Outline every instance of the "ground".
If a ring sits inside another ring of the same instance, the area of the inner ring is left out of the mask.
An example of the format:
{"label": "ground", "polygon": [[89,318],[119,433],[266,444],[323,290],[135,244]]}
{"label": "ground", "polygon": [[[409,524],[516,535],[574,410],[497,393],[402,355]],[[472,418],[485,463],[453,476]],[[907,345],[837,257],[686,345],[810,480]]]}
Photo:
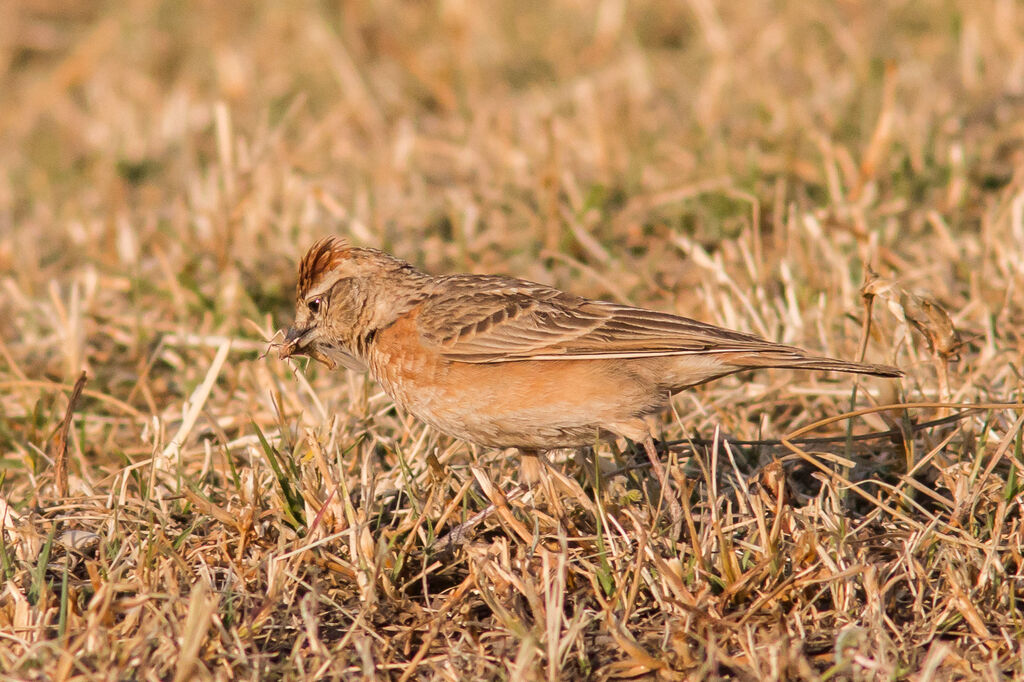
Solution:
{"label": "ground", "polygon": [[[0,10],[0,667],[17,679],[677,679],[1024,678],[1024,540],[1021,511],[1024,290],[1024,8],[1012,0],[897,2],[550,1],[210,2],[6,0]],[[366,377],[264,354],[275,333],[291,322],[297,261],[312,241],[328,233],[392,252],[430,271],[515,274],[584,295],[672,311],[838,357],[899,365],[902,381],[777,371],[742,374],[681,394],[655,425],[685,512],[679,532],[647,496],[645,456],[625,441],[551,455],[555,494],[518,488],[519,457],[450,440],[399,411]]]}

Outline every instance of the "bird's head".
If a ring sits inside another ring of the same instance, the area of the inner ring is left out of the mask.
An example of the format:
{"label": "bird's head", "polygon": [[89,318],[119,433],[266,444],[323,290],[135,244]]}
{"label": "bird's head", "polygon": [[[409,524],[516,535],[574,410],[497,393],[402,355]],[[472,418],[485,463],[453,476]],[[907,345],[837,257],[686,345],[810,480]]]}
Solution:
{"label": "bird's head", "polygon": [[407,263],[375,249],[355,248],[343,239],[331,236],[319,240],[311,246],[301,261],[297,287],[295,320],[279,350],[279,357],[285,358],[295,355],[307,355],[333,368],[340,364],[352,369],[365,370],[366,346],[377,330],[393,321],[395,314],[395,294],[419,274]]}

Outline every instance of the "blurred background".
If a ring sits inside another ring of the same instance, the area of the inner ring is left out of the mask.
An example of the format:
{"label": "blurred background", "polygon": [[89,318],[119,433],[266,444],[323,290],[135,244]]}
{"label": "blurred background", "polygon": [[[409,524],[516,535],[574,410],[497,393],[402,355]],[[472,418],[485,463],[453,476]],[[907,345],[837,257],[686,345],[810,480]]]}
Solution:
{"label": "blurred background", "polygon": [[[385,249],[435,273],[463,270],[519,275],[589,296],[632,301],[845,356],[857,352],[859,293],[865,264],[908,289],[926,292],[995,354],[992,334],[1016,335],[1022,321],[1019,288],[1024,235],[1018,198],[1024,133],[1024,13],[1014,1],[968,2],[595,2],[98,2],[25,0],[2,3],[0,16],[0,336],[4,350],[0,373],[68,383],[86,368],[97,386],[156,411],[185,393],[181,386],[140,387],[137,376],[188,366],[187,354],[172,369],[150,352],[161,335],[181,332],[261,339],[290,322],[295,262],[313,240],[330,232]],[[896,321],[870,360],[913,362],[895,357]]]}
{"label": "blurred background", "polygon": [[[333,413],[344,437],[411,447],[449,445],[390,412],[359,377],[305,369],[326,409],[317,411],[282,361],[259,357],[273,333],[291,322],[296,261],[315,239],[331,233],[396,254],[433,273],[464,271],[517,275],[589,296],[655,307],[855,360],[860,355],[867,265],[879,275],[865,359],[906,368],[905,399],[1007,399],[1020,390],[1024,287],[1024,8],[1014,0],[798,1],[630,0],[370,0],[363,2],[6,0],[0,4],[0,453],[6,497],[20,510],[47,498],[52,434],[64,415],[69,387],[84,369],[89,376],[71,441],[71,494],[106,495],[121,468],[163,449],[183,418],[183,402],[202,382],[221,343],[234,341],[179,463],[183,471],[209,472],[200,437],[252,446],[254,423],[275,434],[322,426]],[[849,388],[796,390],[819,379],[771,373],[686,394],[662,425],[669,437],[721,427],[742,438],[793,428],[845,408]],[[271,488],[268,468],[256,456],[257,477]]]}
{"label": "blurred background", "polygon": [[[6,1],[0,11],[0,247],[5,341],[29,374],[68,379],[82,364],[99,373],[115,351],[119,365],[162,329],[184,325],[206,332],[251,334],[243,318],[287,324],[295,260],[316,236],[337,232],[362,245],[385,248],[428,269],[512,273],[593,295],[640,302],[778,336],[780,323],[717,309],[711,292],[696,298],[694,288],[720,288],[730,278],[745,294],[791,286],[801,309],[824,291],[852,306],[861,263],[928,289],[958,311],[974,295],[1003,315],[1007,272],[978,277],[999,244],[1017,261],[1022,237],[1007,230],[1008,206],[1021,158],[1024,82],[1020,5],[1014,2],[638,2],[149,2],[117,3]],[[65,301],[77,282],[86,328],[102,319],[118,328],[105,349],[62,334],[32,301]],[[817,310],[801,310],[803,325],[813,325]]]}

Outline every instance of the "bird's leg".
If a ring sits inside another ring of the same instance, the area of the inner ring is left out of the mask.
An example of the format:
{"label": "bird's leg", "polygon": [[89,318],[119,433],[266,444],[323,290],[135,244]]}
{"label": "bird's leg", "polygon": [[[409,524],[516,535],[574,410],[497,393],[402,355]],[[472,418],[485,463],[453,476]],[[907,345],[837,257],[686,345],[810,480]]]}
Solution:
{"label": "bird's leg", "polygon": [[520,449],[522,458],[520,464],[520,475],[521,483],[527,488],[532,490],[538,483],[547,498],[551,509],[557,517],[564,518],[564,510],[561,504],[560,499],[552,483],[549,465],[539,451],[531,449]]}
{"label": "bird's leg", "polygon": [[534,485],[540,481],[543,471],[543,465],[540,459],[538,450],[520,449],[521,458],[520,461],[520,483],[528,489],[532,489]]}
{"label": "bird's leg", "polygon": [[667,487],[667,475],[664,467],[662,464],[652,435],[648,433],[642,440],[642,444],[652,466],[652,470],[662,487]]}
{"label": "bird's leg", "polygon": [[661,489],[661,496],[667,500],[672,523],[672,529],[673,537],[677,537],[682,527],[682,507],[665,469],[660,460],[654,441],[650,427],[643,418],[638,417],[606,426],[606,429],[635,443],[641,443],[650,462],[652,469]]}
{"label": "bird's leg", "polygon": [[674,536],[678,536],[678,532],[681,528],[682,516],[682,508],[675,492],[675,486],[671,484],[666,471],[660,460],[652,435],[648,431],[642,440],[643,447],[651,463],[653,472],[658,480],[662,495],[668,502],[669,513],[672,520],[672,531]]}

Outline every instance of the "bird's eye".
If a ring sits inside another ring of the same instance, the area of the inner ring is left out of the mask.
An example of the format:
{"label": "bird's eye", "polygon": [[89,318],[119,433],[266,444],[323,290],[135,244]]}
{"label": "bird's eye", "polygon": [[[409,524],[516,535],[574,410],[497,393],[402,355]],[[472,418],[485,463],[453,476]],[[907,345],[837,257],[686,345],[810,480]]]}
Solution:
{"label": "bird's eye", "polygon": [[307,306],[310,312],[315,315],[320,313],[321,306],[322,302],[322,298],[318,297],[307,302]]}

